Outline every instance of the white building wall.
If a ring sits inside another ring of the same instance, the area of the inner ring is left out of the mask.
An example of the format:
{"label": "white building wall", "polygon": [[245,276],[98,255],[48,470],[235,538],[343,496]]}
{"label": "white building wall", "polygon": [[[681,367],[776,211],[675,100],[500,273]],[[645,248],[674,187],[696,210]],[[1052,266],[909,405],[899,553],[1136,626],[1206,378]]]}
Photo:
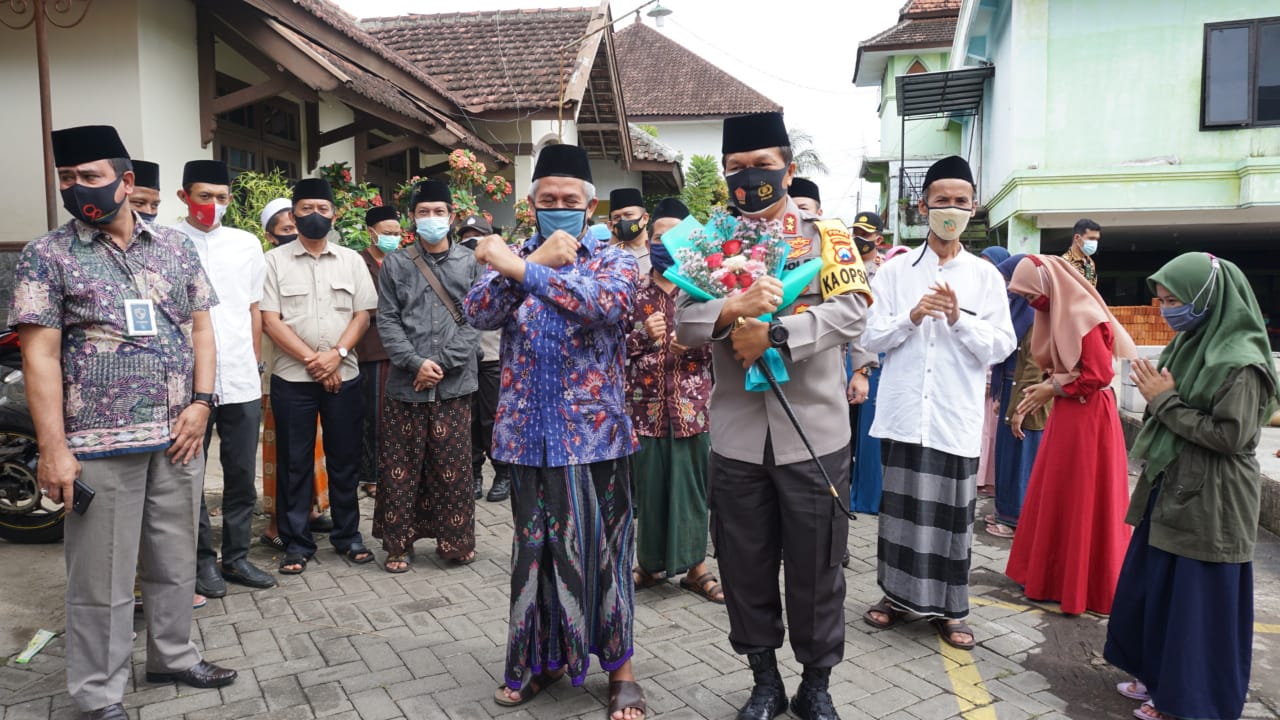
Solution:
{"label": "white building wall", "polygon": [[690,159],[695,155],[709,155],[719,160],[721,153],[723,121],[718,119],[713,120],[667,121],[648,123],[636,121],[640,124],[650,124],[657,128],[659,142],[679,152],[683,162],[683,167],[687,170]]}
{"label": "white building wall", "polygon": [[[48,27],[53,129],[90,124],[115,125],[131,155],[143,146],[142,93],[139,85],[138,0],[114,0],[110,3],[95,3],[82,23],[71,29]],[[0,113],[0,137],[4,138],[7,177],[0,198],[0,243],[24,243],[46,232],[43,151],[34,29],[29,27],[19,32],[0,27],[0,90],[4,111]],[[161,115],[172,109],[164,90],[154,94],[149,90],[146,96]],[[58,200],[60,223],[70,219]]]}
{"label": "white building wall", "polygon": [[139,0],[140,12],[137,19],[139,43],[138,83],[141,101],[155,111],[141,113],[141,137],[137,144],[127,145],[133,156],[159,164],[162,203],[159,217],[164,223],[185,215],[175,195],[180,186],[183,167],[188,160],[213,158],[213,145],[201,148],[196,43],[196,14],[194,4],[169,0]]}

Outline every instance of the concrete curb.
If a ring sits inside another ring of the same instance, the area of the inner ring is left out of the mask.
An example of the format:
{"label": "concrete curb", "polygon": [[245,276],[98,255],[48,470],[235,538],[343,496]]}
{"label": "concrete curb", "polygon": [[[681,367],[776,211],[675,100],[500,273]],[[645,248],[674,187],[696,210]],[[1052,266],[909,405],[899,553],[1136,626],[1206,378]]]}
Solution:
{"label": "concrete curb", "polygon": [[[1260,475],[1261,490],[1260,507],[1260,526],[1280,536],[1280,478],[1270,477],[1263,471]],[[1141,416],[1121,411],[1121,417],[1127,448],[1131,449],[1142,424]],[[1263,442],[1258,449],[1260,464],[1265,468],[1269,463],[1269,447]]]}

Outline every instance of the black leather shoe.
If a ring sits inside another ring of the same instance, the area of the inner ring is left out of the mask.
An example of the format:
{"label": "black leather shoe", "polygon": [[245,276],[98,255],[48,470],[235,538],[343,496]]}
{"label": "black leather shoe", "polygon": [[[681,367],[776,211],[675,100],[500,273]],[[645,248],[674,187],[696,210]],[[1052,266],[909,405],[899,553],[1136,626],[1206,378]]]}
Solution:
{"label": "black leather shoe", "polygon": [[146,676],[146,682],[153,684],[176,682],[201,689],[222,687],[231,684],[237,677],[238,673],[234,670],[217,666],[202,660],[187,670],[180,672],[165,673],[147,671]]}
{"label": "black leather shoe", "polygon": [[775,653],[772,649],[764,652],[748,654],[748,661],[754,676],[754,685],[749,701],[738,711],[737,720],[770,720],[787,711],[788,702],[782,678],[777,669]]}
{"label": "black leather shoe", "polygon": [[802,674],[802,681],[791,703],[792,713],[804,720],[840,720],[828,691],[830,668],[817,668],[805,667]]}
{"label": "black leather shoe", "polygon": [[483,478],[479,472],[474,473],[474,498],[478,500],[484,497]]}
{"label": "black leather shoe", "polygon": [[496,472],[493,484],[487,495],[486,500],[489,502],[500,502],[504,501],[509,497],[510,491],[510,470]]}
{"label": "black leather shoe", "polygon": [[274,577],[253,565],[246,559],[242,558],[230,563],[222,563],[221,576],[227,581],[258,589],[270,588],[276,585]]}
{"label": "black leather shoe", "polygon": [[86,712],[82,714],[83,720],[128,720],[128,716],[122,703],[117,703],[106,707],[91,711]]}
{"label": "black leather shoe", "polygon": [[216,563],[198,564],[195,592],[208,598],[223,598],[227,593],[227,587],[219,571]]}

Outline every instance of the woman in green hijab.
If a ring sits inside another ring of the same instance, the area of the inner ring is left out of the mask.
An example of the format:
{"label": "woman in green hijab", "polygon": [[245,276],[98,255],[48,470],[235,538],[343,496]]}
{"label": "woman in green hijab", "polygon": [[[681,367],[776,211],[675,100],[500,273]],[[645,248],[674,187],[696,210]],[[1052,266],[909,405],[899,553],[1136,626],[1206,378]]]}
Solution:
{"label": "woman in green hijab", "polygon": [[1136,677],[1116,687],[1124,695],[1144,702],[1134,715],[1141,718],[1238,718],[1242,711],[1250,676],[1253,615],[1252,559],[1259,514],[1260,477],[1256,453],[1260,430],[1277,398],[1277,378],[1260,309],[1245,276],[1235,264],[1206,253],[1188,253],[1173,259],[1147,280],[1160,302],[1162,314],[1177,334],[1154,365],[1144,360],[1135,361],[1131,377],[1148,403],[1143,426],[1131,454],[1146,463],[1132,498],[1126,521],[1136,526],[1117,585],[1104,654],[1108,661]]}

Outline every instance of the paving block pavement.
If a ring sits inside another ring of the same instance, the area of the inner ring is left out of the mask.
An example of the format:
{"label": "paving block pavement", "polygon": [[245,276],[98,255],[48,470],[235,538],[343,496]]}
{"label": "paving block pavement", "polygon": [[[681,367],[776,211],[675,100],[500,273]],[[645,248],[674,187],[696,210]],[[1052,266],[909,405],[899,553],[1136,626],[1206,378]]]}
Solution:
{"label": "paving block pavement", "polygon": [[[279,576],[279,587],[256,592],[233,584],[228,595],[195,612],[193,637],[208,659],[240,670],[240,680],[226,688],[207,690],[144,683],[145,630],[140,621],[125,705],[134,720],[333,719],[549,720],[605,717],[608,678],[596,667],[581,688],[560,682],[523,707],[504,709],[491,700],[503,671],[512,526],[508,503],[477,505],[477,562],[460,568],[437,558],[432,541],[420,541],[412,571],[399,575],[386,574],[379,563],[355,566],[324,546],[301,576]],[[851,529],[846,609],[846,658],[832,673],[832,694],[842,719],[921,720],[987,720],[1128,718],[1137,704],[1113,692],[1124,676],[1101,659],[1106,619],[1090,615],[1066,618],[1053,605],[1029,602],[1002,573],[1010,542],[979,534],[975,537],[971,619],[980,646],[971,654],[945,648],[929,625],[917,622],[883,632],[866,626],[860,616],[881,595],[875,581],[876,518],[861,515]],[[725,609],[679,588],[675,580],[636,593],[634,670],[647,694],[651,718],[732,719],[750,692],[751,679],[745,661],[729,647]],[[1255,565],[1258,610],[1253,677],[1246,719],[1280,717],[1280,542],[1263,532]],[[28,665],[0,665],[0,720],[78,718],[65,691],[63,644],[59,637]],[[788,689],[794,692],[801,670],[787,647],[779,655]],[[264,567],[275,568],[279,554],[255,542],[249,558]],[[368,527],[374,503],[361,501],[366,539],[375,548]],[[218,507],[220,485],[214,469],[209,484],[211,507]],[[62,563],[60,547],[48,547],[44,562]],[[0,594],[23,592],[17,584],[5,582]]]}

